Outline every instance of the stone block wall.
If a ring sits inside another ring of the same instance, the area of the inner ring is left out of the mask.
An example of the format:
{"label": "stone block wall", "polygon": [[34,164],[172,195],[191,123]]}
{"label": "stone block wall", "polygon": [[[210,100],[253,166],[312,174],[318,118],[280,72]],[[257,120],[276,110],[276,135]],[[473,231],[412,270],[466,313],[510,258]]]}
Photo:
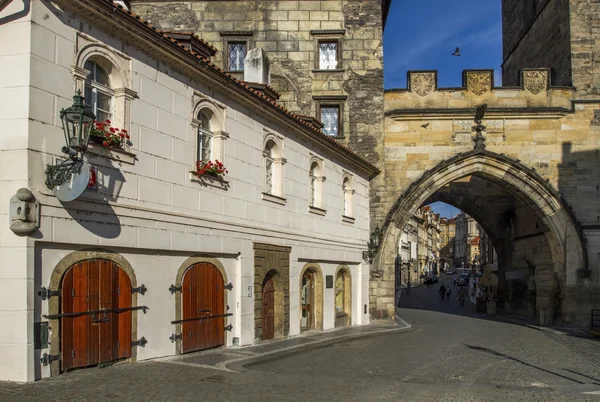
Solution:
{"label": "stone block wall", "polygon": [[[167,30],[191,30],[218,49],[214,62],[226,70],[226,57],[223,52],[228,39],[247,41],[249,49],[259,47],[265,50],[271,62],[271,86],[281,94],[280,102],[287,108],[295,113],[317,117],[317,102],[314,97],[340,97],[336,101],[342,103],[342,136],[341,141],[373,163],[378,163],[382,150],[377,148],[382,138],[383,105],[382,10],[381,2],[376,0],[322,0],[298,1],[294,0],[202,1],[185,2],[143,1],[132,1],[132,10],[149,21],[156,27]],[[320,35],[339,37],[342,64],[338,70],[326,71],[317,69],[317,40]],[[242,73],[232,73],[242,80]]]}
{"label": "stone block wall", "polygon": [[600,3],[596,0],[504,0],[502,5],[503,35],[503,79],[505,85],[519,85],[519,69],[528,68],[552,68],[552,85],[573,86],[577,89],[577,98],[591,98],[600,95],[600,74],[594,66],[595,61],[598,57],[600,36],[596,26],[597,22],[600,18]]}

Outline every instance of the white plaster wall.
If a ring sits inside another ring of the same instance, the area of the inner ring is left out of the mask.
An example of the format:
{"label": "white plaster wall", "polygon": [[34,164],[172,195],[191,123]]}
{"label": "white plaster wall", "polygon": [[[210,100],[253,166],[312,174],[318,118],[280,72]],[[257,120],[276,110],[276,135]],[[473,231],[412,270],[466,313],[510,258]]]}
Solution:
{"label": "white plaster wall", "polygon": [[[291,324],[290,336],[299,334],[299,264],[298,259],[317,262],[324,268],[323,275],[333,275],[341,261],[351,267],[353,292],[353,325],[362,322],[358,314],[367,300],[368,277],[358,269],[369,233],[368,180],[350,167],[337,162],[329,149],[313,145],[288,127],[265,119],[259,110],[249,109],[207,83],[190,80],[92,25],[51,7],[51,3],[32,2],[32,11],[23,19],[0,25],[0,63],[18,61],[18,70],[0,78],[0,131],[11,134],[0,136],[0,204],[5,204],[19,187],[30,187],[42,205],[41,228],[35,239],[20,239],[7,230],[8,225],[0,226],[0,257],[12,265],[0,265],[0,317],[11,323],[12,332],[0,332],[0,379],[27,381],[49,373],[40,371],[39,355],[45,351],[33,351],[33,321],[40,321],[48,305],[34,295],[41,286],[47,286],[53,268],[67,253],[81,249],[108,249],[121,254],[131,263],[139,282],[150,289],[139,301],[151,308],[146,315],[139,313],[138,335],[147,337],[149,344],[138,351],[139,360],[174,354],[175,346],[167,339],[174,328],[170,323],[174,314],[174,297],[167,290],[184,258],[198,254],[219,256],[235,289],[228,294],[233,331],[227,335],[228,346],[238,337],[241,344],[254,343],[254,300],[247,292],[254,279],[252,242],[292,246],[290,293]],[[98,169],[99,191],[87,191],[77,201],[61,204],[44,185],[46,164],[54,164],[64,140],[58,116],[61,108],[71,105],[74,88],[73,70],[78,27],[105,46],[119,49],[130,61],[133,90],[139,93],[132,106],[130,132],[136,157],[134,165],[88,154],[88,161]],[[195,134],[190,123],[194,91],[225,106],[225,130],[231,137],[225,141],[224,161],[229,171],[229,188],[205,187],[194,181],[188,171],[194,166]],[[265,128],[284,137],[286,206],[263,200],[262,144]],[[308,213],[308,164],[312,153],[324,159],[326,180],[323,187],[325,217]],[[343,171],[349,171],[354,177],[354,224],[342,223],[343,197],[341,183]],[[334,328],[335,319],[333,289],[324,289],[324,329]],[[13,2],[1,15],[11,13],[21,2]],[[7,222],[6,209],[0,209],[0,218]],[[34,243],[40,252],[34,255]],[[48,244],[61,244],[60,249]]]}
{"label": "white plaster wall", "polygon": [[9,201],[19,188],[28,186],[27,144],[28,132],[28,117],[30,113],[30,77],[32,61],[32,27],[30,15],[22,2],[12,2],[0,12],[0,64],[1,68],[0,81],[0,186],[0,248],[0,320],[3,324],[0,333],[0,379],[16,381],[31,381],[34,377],[33,367],[27,363],[34,359],[33,342],[33,310],[31,294],[33,290],[33,272],[29,264],[33,257],[27,238],[18,237],[10,231],[8,212]]}

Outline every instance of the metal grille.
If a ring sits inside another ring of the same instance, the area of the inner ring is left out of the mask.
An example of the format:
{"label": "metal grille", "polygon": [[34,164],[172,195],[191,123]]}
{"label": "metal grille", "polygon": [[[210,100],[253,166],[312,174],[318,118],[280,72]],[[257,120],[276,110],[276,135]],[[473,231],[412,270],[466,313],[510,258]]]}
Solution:
{"label": "metal grille", "polygon": [[337,48],[338,44],[330,42],[328,43],[320,43],[319,46],[320,51],[319,68],[322,69],[337,69]]}
{"label": "metal grille", "polygon": [[228,71],[244,71],[244,59],[246,55],[246,43],[228,43]]}
{"label": "metal grille", "polygon": [[333,107],[321,107],[321,121],[323,124],[323,132],[328,135],[333,136],[339,136],[339,107],[335,106]]}

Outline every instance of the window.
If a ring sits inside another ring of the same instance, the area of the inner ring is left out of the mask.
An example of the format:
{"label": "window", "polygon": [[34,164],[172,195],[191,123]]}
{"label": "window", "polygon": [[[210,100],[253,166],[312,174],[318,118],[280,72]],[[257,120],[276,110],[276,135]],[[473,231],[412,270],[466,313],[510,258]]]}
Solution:
{"label": "window", "polygon": [[311,165],[310,173],[309,171],[311,193],[310,202],[311,207],[312,206],[316,206],[316,188],[317,184],[316,169],[318,169],[318,166],[316,162]]}
{"label": "window", "polygon": [[340,107],[336,105],[337,106],[321,106],[320,111],[320,119],[323,124],[323,132],[327,135],[331,136],[336,137],[340,136]]}
{"label": "window", "polygon": [[273,147],[276,145],[273,141],[268,142],[263,154],[265,159],[265,193],[269,194],[273,194],[274,172],[274,158]]}
{"label": "window", "polygon": [[228,70],[231,71],[244,71],[244,60],[246,56],[247,52],[247,42],[227,42],[227,48]]}
{"label": "window", "polygon": [[112,120],[112,104],[113,90],[111,89],[109,77],[108,73],[98,64],[91,60],[87,60],[84,65],[84,68],[90,72],[85,81],[85,90],[84,94],[86,104],[92,107],[93,111],[96,116],[96,120],[101,121]]}
{"label": "window", "polygon": [[269,131],[264,140],[263,152],[264,168],[264,191],[262,194],[262,199],[283,205],[286,205],[283,188],[283,167],[286,161],[283,157],[283,142],[282,138]]}
{"label": "window", "polygon": [[197,136],[198,134],[197,143],[197,161],[209,162],[212,158],[212,141],[214,133],[211,130],[211,125],[209,115],[210,111],[204,109],[199,112],[197,117],[198,121]]}
{"label": "window", "polygon": [[344,204],[343,215],[345,218],[349,218],[353,217],[353,205],[352,200],[354,192],[351,177],[347,176],[344,176],[342,186],[344,200]]}
{"label": "window", "polygon": [[338,68],[338,41],[318,41],[319,51],[319,63],[318,68],[322,70],[333,70]]}

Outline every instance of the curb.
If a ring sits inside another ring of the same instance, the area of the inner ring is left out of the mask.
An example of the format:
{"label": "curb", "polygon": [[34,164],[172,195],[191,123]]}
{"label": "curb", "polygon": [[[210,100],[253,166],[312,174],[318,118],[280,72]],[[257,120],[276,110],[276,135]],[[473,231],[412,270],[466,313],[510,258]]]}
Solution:
{"label": "curb", "polygon": [[294,346],[289,348],[265,353],[264,355],[253,357],[246,357],[224,363],[224,368],[237,372],[245,372],[250,367],[260,364],[274,361],[295,355],[308,352],[340,342],[351,340],[368,336],[380,336],[396,332],[404,333],[405,332],[414,332],[418,330],[403,321],[408,326],[400,328],[383,329],[371,332],[355,334],[351,334],[323,340],[319,340],[306,344]]}

